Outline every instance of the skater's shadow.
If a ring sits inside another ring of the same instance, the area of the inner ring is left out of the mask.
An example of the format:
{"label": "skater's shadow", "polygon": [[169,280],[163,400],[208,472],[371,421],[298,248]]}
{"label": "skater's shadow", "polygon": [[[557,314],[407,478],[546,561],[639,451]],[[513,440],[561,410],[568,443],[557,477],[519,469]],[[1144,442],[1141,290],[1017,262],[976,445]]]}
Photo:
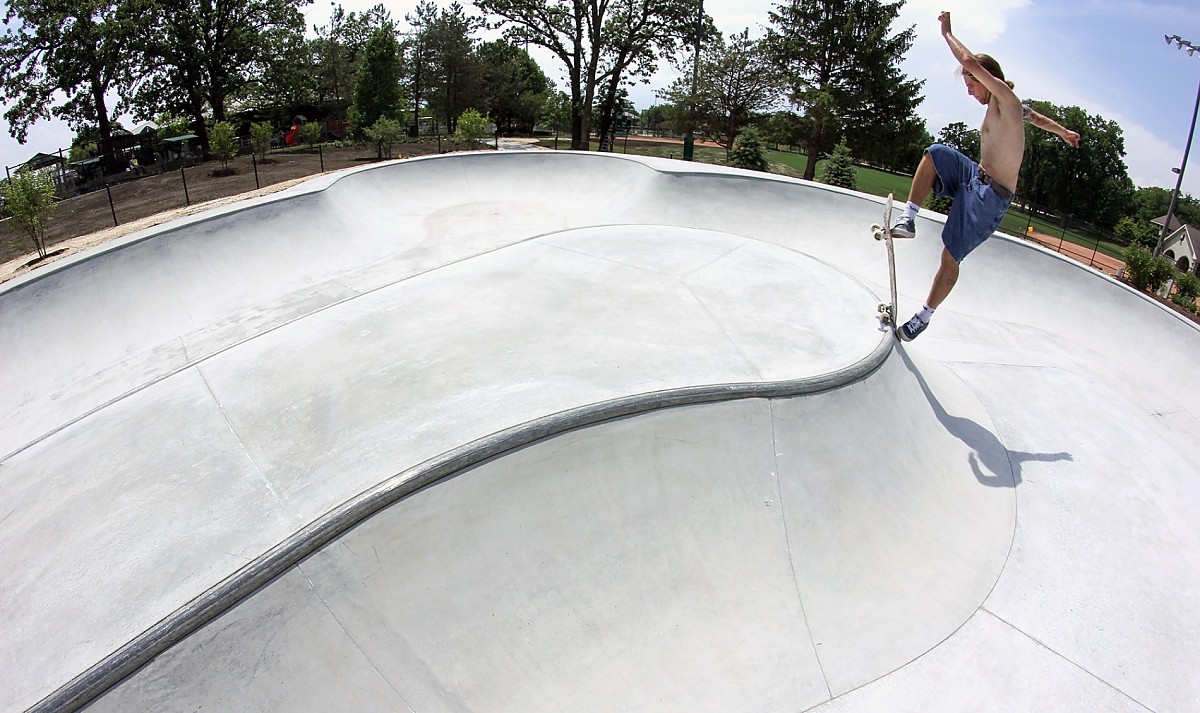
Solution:
{"label": "skater's shadow", "polygon": [[992,487],[1014,487],[1022,481],[1022,465],[1027,462],[1043,462],[1074,461],[1071,453],[1031,453],[1008,450],[991,431],[972,420],[949,414],[942,406],[929,387],[925,379],[902,347],[897,347],[903,362],[916,379],[939,421],[949,433],[960,440],[973,451],[968,458],[974,475],[981,484]]}

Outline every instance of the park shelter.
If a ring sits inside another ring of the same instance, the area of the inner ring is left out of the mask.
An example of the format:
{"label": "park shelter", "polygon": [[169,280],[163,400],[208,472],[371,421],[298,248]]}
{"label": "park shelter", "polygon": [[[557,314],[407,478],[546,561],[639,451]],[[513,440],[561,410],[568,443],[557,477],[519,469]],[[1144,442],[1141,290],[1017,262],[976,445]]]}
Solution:
{"label": "park shelter", "polygon": [[[1176,217],[1172,215],[1168,233],[1163,241],[1162,254],[1174,262],[1177,268],[1184,272],[1193,271],[1200,275],[1200,265],[1197,260],[1200,255],[1200,228],[1182,222]],[[1162,227],[1166,221],[1166,215],[1151,221],[1156,225]]]}

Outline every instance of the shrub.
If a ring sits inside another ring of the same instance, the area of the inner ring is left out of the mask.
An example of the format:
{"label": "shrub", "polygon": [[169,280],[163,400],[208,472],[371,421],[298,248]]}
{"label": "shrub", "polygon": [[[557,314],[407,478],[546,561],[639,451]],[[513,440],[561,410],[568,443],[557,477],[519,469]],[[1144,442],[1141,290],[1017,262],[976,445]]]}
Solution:
{"label": "shrub", "polygon": [[392,146],[402,138],[404,132],[398,120],[382,117],[366,129],[365,133],[369,140],[377,144],[380,151],[380,156],[392,157]]}
{"label": "shrub", "polygon": [[1156,259],[1151,251],[1139,245],[1133,245],[1125,250],[1125,267],[1128,280],[1135,287],[1143,291],[1152,292],[1160,289],[1163,284],[1174,275],[1174,267],[1169,261],[1160,257]]}
{"label": "shrub", "polygon": [[948,215],[953,205],[953,199],[947,196],[943,196],[936,193],[931,193],[924,202],[923,207],[936,212]]}
{"label": "shrub", "polygon": [[852,156],[844,138],[826,158],[826,163],[822,171],[821,182],[828,184],[850,189],[856,189],[856,179]]}
{"label": "shrub", "polygon": [[1197,313],[1196,299],[1200,296],[1200,280],[1194,275],[1190,273],[1181,273],[1177,276],[1176,285],[1176,293],[1172,296],[1172,301],[1190,313]]}
{"label": "shrub", "polygon": [[1139,245],[1151,249],[1156,247],[1159,234],[1159,230],[1151,224],[1144,224],[1129,216],[1123,216],[1114,227],[1114,233],[1128,245]]}
{"label": "shrub", "polygon": [[458,143],[467,144],[478,142],[489,134],[488,127],[490,120],[475,109],[468,109],[460,115],[457,125],[457,130],[453,140]]}
{"label": "shrub", "polygon": [[228,122],[221,121],[214,124],[208,132],[209,144],[209,150],[212,155],[223,162],[223,168],[222,175],[230,175],[234,172],[229,171],[229,160],[236,156],[237,144],[233,126]]}
{"label": "shrub", "polygon": [[266,160],[266,154],[270,148],[273,134],[273,128],[269,123],[265,122],[251,124],[250,131],[252,149],[260,161]]}
{"label": "shrub", "polygon": [[315,122],[307,122],[301,128],[301,136],[303,141],[311,148],[319,141],[322,130],[322,124]]}
{"label": "shrub", "polygon": [[45,242],[45,226],[52,218],[57,205],[53,201],[55,190],[54,183],[44,173],[17,171],[7,182],[0,184],[0,195],[4,200],[6,210],[11,213],[13,221],[34,243],[40,258],[45,258],[47,254]]}
{"label": "shrub", "polygon": [[769,172],[769,165],[766,155],[765,145],[757,129],[753,127],[747,127],[738,134],[733,143],[729,156],[730,165],[739,168]]}

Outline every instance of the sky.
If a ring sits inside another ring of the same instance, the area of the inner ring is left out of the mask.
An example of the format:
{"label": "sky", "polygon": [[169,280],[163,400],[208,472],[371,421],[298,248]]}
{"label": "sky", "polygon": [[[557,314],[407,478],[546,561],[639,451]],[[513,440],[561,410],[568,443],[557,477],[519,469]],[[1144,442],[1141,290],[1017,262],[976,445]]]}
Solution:
{"label": "sky", "polygon": [[[1171,170],[1181,164],[1200,84],[1200,51],[1191,56],[1164,41],[1164,35],[1178,35],[1200,46],[1200,4],[1194,0],[1156,2],[1125,0],[907,0],[893,28],[916,27],[916,39],[901,67],[909,77],[924,81],[924,102],[916,109],[933,136],[953,121],[979,126],[984,109],[967,95],[961,79],[953,72],[957,65],[940,34],[939,11],[951,11],[954,34],[973,52],[985,52],[997,58],[1021,98],[1048,101],[1061,106],[1074,105],[1119,124],[1124,131],[1128,172],[1135,185],[1174,188],[1177,177]],[[770,23],[769,14],[779,2],[768,0],[704,0],[705,9],[726,36],[749,28],[751,36],[761,36]],[[10,137],[7,122],[0,118],[0,161],[9,166],[21,163],[38,151],[51,151],[69,144],[73,133],[58,121],[34,124],[24,147]],[[648,83],[630,89],[630,96],[639,111],[660,102],[655,93],[677,76],[666,66]],[[1182,190],[1200,198],[1200,142],[1195,142],[1185,171]],[[530,48],[543,70],[563,90],[566,86],[561,65],[550,54]],[[327,24],[331,8],[330,0],[317,0],[304,10],[309,27]],[[414,10],[417,0],[382,0],[397,22]],[[347,11],[362,11],[381,0],[338,0]],[[470,0],[461,0],[473,12]]]}

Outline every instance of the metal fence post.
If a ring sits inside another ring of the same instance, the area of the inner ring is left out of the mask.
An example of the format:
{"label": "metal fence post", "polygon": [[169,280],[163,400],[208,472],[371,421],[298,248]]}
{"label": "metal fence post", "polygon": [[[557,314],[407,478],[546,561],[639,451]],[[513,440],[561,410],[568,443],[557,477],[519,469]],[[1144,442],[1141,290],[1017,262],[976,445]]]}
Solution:
{"label": "metal fence post", "polygon": [[190,206],[190,199],[188,194],[188,190],[186,180],[186,174],[183,166],[181,166],[181,176],[183,180],[183,184],[185,195],[185,206]]}
{"label": "metal fence post", "polygon": [[115,211],[115,207],[110,189],[110,185],[107,181],[105,185],[107,195],[110,205],[110,210],[111,210],[115,228],[118,224],[117,217]]}

